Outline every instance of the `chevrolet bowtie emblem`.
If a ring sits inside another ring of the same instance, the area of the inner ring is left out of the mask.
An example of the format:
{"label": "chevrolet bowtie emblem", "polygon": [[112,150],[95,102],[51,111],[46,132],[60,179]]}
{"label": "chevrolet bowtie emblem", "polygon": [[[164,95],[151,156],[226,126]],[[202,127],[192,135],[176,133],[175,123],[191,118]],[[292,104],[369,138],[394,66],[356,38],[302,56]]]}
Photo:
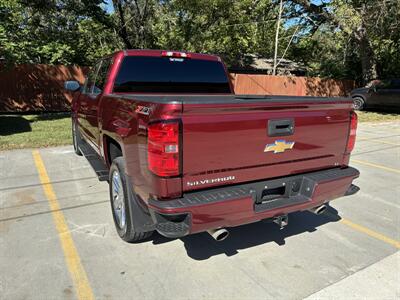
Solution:
{"label": "chevrolet bowtie emblem", "polygon": [[286,150],[292,149],[295,143],[296,142],[287,142],[284,140],[277,140],[272,144],[267,144],[264,150],[264,152],[268,152],[272,151],[275,153],[282,153]]}

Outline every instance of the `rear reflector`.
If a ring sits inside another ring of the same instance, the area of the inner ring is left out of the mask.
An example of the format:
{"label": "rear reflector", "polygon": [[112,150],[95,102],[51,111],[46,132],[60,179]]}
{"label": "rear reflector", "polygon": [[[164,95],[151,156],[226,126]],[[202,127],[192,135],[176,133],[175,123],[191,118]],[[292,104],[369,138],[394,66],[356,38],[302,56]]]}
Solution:
{"label": "rear reflector", "polygon": [[163,51],[161,55],[161,56],[166,57],[184,58],[191,58],[191,54],[189,53],[182,52],[170,51]]}
{"label": "rear reflector", "polygon": [[357,123],[358,118],[356,113],[355,112],[351,112],[350,119],[350,127],[348,141],[346,149],[346,153],[350,153],[353,151],[355,144],[356,137]]}
{"label": "rear reflector", "polygon": [[148,130],[148,167],[150,171],[159,176],[166,177],[179,175],[179,152],[180,148],[179,143],[179,122],[161,122],[149,125]]}

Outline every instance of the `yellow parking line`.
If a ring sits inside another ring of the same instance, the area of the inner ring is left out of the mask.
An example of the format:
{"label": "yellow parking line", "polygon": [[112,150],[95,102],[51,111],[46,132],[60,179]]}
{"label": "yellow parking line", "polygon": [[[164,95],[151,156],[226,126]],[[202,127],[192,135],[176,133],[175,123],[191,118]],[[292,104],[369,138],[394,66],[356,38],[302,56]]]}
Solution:
{"label": "yellow parking line", "polygon": [[77,293],[78,299],[95,299],[92,291],[85,271],[81,263],[80,258],[74,243],[69,229],[66,222],[55,193],[51,184],[43,161],[38,150],[34,150],[32,153],[42,186],[52,212],[53,220],[59,236],[67,266]]}
{"label": "yellow parking line", "polygon": [[357,164],[360,164],[368,166],[373,167],[384,170],[391,172],[398,173],[400,174],[400,170],[396,169],[381,165],[364,161],[359,160],[351,159],[351,162],[353,162]]}
{"label": "yellow parking line", "polygon": [[357,141],[366,141],[379,144],[385,144],[397,146],[400,146],[400,144],[396,143],[394,143],[386,141],[377,140],[366,138],[364,139],[357,139]]}
{"label": "yellow parking line", "polygon": [[379,233],[360,225],[352,222],[346,219],[342,218],[340,221],[341,223],[346,225],[358,231],[366,234],[369,236],[382,241],[395,247],[399,249],[400,249],[400,241],[397,241]]}

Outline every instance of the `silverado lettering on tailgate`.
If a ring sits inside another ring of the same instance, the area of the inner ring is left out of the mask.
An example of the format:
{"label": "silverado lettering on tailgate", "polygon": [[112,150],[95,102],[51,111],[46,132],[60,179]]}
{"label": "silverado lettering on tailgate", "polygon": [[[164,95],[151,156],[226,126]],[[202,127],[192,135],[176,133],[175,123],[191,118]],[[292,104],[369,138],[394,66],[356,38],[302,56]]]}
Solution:
{"label": "silverado lettering on tailgate", "polygon": [[225,177],[210,179],[206,179],[195,181],[189,181],[187,182],[187,186],[198,186],[203,185],[216,183],[230,181],[235,180],[235,176],[227,176],[229,177]]}

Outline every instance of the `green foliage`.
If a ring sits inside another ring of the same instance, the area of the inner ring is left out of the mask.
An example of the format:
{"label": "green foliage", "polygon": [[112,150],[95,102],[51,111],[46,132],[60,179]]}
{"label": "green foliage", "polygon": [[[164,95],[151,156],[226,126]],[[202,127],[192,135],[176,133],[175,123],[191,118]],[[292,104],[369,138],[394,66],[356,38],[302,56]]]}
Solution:
{"label": "green foliage", "polygon": [[[92,63],[94,57],[81,55],[89,49],[97,49],[96,54],[103,55],[110,52],[110,45],[114,44],[112,32],[99,22],[106,23],[108,18],[100,6],[103,1],[87,1],[71,0],[67,1],[45,0],[28,1],[8,0],[0,0],[0,39],[1,43],[0,56],[4,57],[8,63],[32,63],[65,64],[77,63],[86,65]],[[96,39],[92,41],[87,37],[96,33]],[[103,47],[102,38],[108,45]]]}
{"label": "green foliage", "polygon": [[21,39],[28,34],[28,30],[23,27],[22,5],[21,5],[15,0],[0,0],[0,43],[0,57],[5,58],[7,62],[11,60],[22,61],[27,59],[27,53],[30,47],[30,42]]}
{"label": "green foliage", "polygon": [[161,8],[161,19],[165,22],[159,22],[153,27],[158,38],[156,42],[159,47],[164,48],[171,48],[210,53],[216,53],[223,54],[229,62],[237,61],[243,54],[247,53],[250,48],[254,47],[255,38],[254,40],[256,26],[251,23],[253,11],[250,7],[252,1],[247,0],[243,1],[216,0],[194,1],[176,1],[166,2]]}
{"label": "green foliage", "polygon": [[81,65],[86,65],[91,64],[100,58],[105,56],[118,50],[124,48],[123,44],[119,38],[115,33],[115,31],[106,27],[102,24],[92,19],[84,19],[78,23],[78,31],[76,43],[75,45],[78,51],[78,54],[73,61],[75,63]]}
{"label": "green foliage", "polygon": [[[355,79],[360,83],[365,83],[376,77],[400,77],[399,33],[400,23],[400,0],[335,0],[322,2],[319,6],[306,6],[311,1],[303,0],[292,0],[302,7],[302,12],[306,13],[308,19],[312,21],[303,25],[303,35],[291,48],[290,57],[299,59],[309,67],[309,74],[318,76]],[[323,12],[317,9],[324,7]]]}
{"label": "green foliage", "polygon": [[[109,14],[104,9],[105,0],[0,0],[0,55],[9,63],[34,63],[90,65],[99,58],[121,48],[150,48],[182,50],[220,54],[230,66],[249,65],[246,54],[254,54],[269,58],[274,56],[274,40],[277,21],[279,1],[269,0],[112,0],[116,12]],[[309,75],[339,78],[352,78],[361,81],[376,74],[380,77],[400,77],[400,0],[329,0],[316,2],[308,0],[284,0],[283,21],[279,34],[278,58],[285,54],[285,58],[303,63],[307,67]]]}
{"label": "green foliage", "polygon": [[303,63],[307,67],[309,76],[315,76],[339,78],[351,78],[355,74],[350,74],[351,70],[347,69],[347,64],[349,57],[346,46],[348,42],[345,35],[341,32],[333,32],[322,28],[310,36],[304,36],[296,43],[291,47],[290,56]]}

